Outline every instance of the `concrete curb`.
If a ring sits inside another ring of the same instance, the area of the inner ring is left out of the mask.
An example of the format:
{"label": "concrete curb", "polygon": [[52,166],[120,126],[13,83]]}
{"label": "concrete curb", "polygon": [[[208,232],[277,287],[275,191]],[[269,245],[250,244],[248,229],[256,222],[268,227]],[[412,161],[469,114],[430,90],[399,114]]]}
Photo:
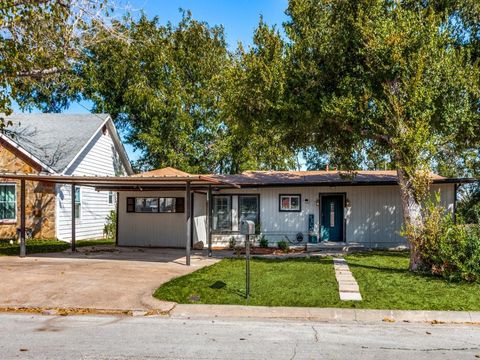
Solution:
{"label": "concrete curb", "polygon": [[168,309],[106,309],[84,308],[53,308],[28,306],[0,305],[0,312],[31,313],[46,315],[59,315],[63,316],[74,315],[111,315],[134,316],[162,316],[177,319],[248,319],[252,320],[265,319],[292,320],[327,322],[392,323],[396,322],[441,324],[443,323],[480,325],[480,312],[458,311],[431,311],[415,310],[411,311],[397,310],[353,309],[331,308],[285,307],[250,306],[234,305],[174,304],[176,303],[168,303],[172,306]]}
{"label": "concrete curb", "polygon": [[257,319],[289,319],[306,320],[326,322],[362,322],[367,323],[390,322],[413,322],[448,323],[476,324],[480,325],[480,312],[456,311],[414,311],[392,310],[349,309],[329,308],[281,307],[246,306],[236,305],[218,305],[178,304],[169,314],[171,318],[234,318]]}

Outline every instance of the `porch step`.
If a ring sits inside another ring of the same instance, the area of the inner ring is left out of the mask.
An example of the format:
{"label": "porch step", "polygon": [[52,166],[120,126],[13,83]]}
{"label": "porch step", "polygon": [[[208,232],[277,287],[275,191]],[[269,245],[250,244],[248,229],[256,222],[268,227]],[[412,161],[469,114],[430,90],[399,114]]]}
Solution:
{"label": "porch step", "polygon": [[347,252],[365,250],[365,246],[359,243],[336,242],[326,241],[315,244],[308,243],[306,247],[308,252]]}

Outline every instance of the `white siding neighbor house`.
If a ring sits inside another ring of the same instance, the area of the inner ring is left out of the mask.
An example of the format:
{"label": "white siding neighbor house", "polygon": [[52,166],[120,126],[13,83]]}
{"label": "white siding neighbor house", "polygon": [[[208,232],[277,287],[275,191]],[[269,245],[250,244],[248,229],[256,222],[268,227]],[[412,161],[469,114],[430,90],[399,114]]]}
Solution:
{"label": "white siding neighbor house", "polygon": [[[9,134],[2,135],[2,144],[19,158],[22,152],[25,162],[31,163],[37,174],[71,176],[127,176],[133,174],[129,160],[112,120],[108,114],[16,114],[6,118],[14,124],[8,128]],[[102,238],[107,217],[111,211],[116,209],[116,194],[112,192],[98,192],[92,187],[78,186],[76,190],[76,218],[75,222],[76,232],[76,239],[89,239]],[[51,185],[54,198],[54,210],[49,214],[45,211],[37,217],[30,215],[27,219],[27,227],[40,227],[54,224],[54,238],[70,242],[72,225],[71,200],[71,185],[64,185],[57,183]],[[35,200],[41,192],[32,191],[31,207],[36,207]],[[25,172],[24,168],[17,169],[3,168],[1,172]],[[27,213],[29,210],[29,202],[27,198]],[[31,185],[36,189],[39,185]]]}
{"label": "white siding neighbor house", "polygon": [[[396,171],[358,171],[355,177],[345,177],[340,171],[251,171],[235,175],[203,175],[204,179],[210,179],[210,184],[192,185],[191,208],[192,219],[191,232],[187,237],[185,217],[186,207],[185,186],[174,185],[167,187],[167,180],[174,181],[176,177],[201,176],[188,174],[172,168],[165,168],[138,175],[145,180],[157,177],[163,181],[156,185],[142,186],[141,190],[123,187],[117,189],[119,196],[118,229],[117,244],[122,246],[171,247],[185,247],[188,237],[192,238],[191,245],[201,241],[205,245],[210,242],[213,247],[226,247],[233,236],[239,242],[245,238],[239,231],[239,225],[242,220],[252,220],[256,223],[257,239],[263,235],[273,245],[282,240],[295,244],[318,244],[324,242],[334,242],[360,245],[371,248],[393,248],[406,246],[406,240],[401,235],[403,221],[401,200]],[[454,213],[457,186],[466,180],[433,175],[432,192],[440,192],[441,202],[447,211]]]}

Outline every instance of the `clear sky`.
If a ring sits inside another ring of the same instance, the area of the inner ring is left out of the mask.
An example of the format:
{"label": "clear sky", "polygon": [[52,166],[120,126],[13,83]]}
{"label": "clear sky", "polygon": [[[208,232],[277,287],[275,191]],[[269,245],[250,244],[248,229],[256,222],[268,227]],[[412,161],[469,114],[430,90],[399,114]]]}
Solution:
{"label": "clear sky", "polygon": [[[139,15],[142,9],[149,18],[158,16],[161,23],[171,22],[175,25],[182,18],[179,9],[190,10],[194,19],[205,21],[212,25],[224,25],[226,39],[230,49],[234,51],[239,41],[247,46],[251,44],[253,32],[257,25],[261,14],[268,25],[276,24],[278,28],[282,29],[282,24],[287,18],[284,12],[288,4],[288,0],[123,0],[122,7],[128,7],[133,15]],[[79,104],[74,104],[64,112],[77,113],[87,113],[92,106],[87,101]],[[131,160],[136,160],[138,156],[130,145],[124,144]],[[20,111],[16,105],[13,110]]]}

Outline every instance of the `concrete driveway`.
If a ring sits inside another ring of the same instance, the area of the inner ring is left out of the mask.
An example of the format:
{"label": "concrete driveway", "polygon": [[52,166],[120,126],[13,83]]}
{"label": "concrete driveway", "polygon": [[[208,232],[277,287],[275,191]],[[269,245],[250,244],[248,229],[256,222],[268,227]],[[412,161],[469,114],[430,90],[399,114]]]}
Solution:
{"label": "concrete driveway", "polygon": [[31,255],[22,259],[18,257],[0,257],[0,307],[85,308],[123,310],[137,310],[152,309],[169,310],[173,304],[159,301],[152,297],[152,294],[159,285],[174,278],[197,270],[205,266],[212,264],[219,260],[207,257],[201,252],[193,252],[190,267],[185,265],[185,250],[175,249],[117,248],[108,246],[80,248],[77,253],[67,252]]}

